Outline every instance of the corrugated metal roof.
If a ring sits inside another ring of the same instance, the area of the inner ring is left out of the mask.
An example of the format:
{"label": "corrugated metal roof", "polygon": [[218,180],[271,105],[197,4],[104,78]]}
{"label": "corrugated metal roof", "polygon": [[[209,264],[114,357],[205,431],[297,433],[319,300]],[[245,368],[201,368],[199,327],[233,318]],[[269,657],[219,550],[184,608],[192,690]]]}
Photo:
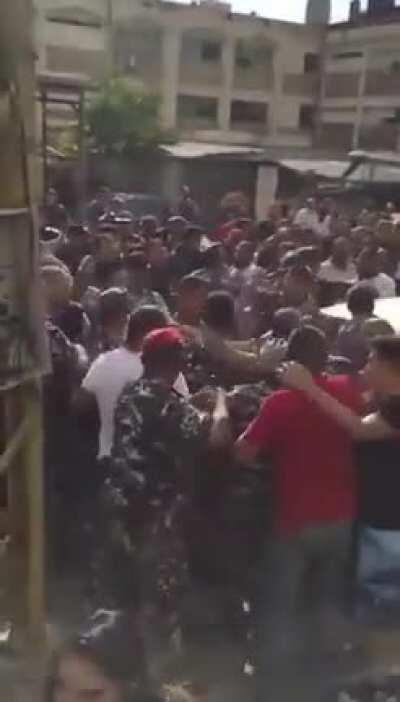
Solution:
{"label": "corrugated metal roof", "polygon": [[161,148],[167,153],[175,158],[186,159],[192,159],[201,158],[209,156],[222,155],[235,155],[257,154],[261,155],[265,153],[263,148],[251,147],[195,142],[178,142],[177,144],[171,145],[163,145]]}
{"label": "corrugated metal roof", "polygon": [[278,161],[281,165],[289,169],[297,171],[303,174],[311,171],[317,175],[332,178],[340,178],[345,172],[350,165],[350,161],[323,160],[318,159],[285,159]]}
{"label": "corrugated metal roof", "polygon": [[379,162],[388,164],[399,165],[400,167],[400,153],[393,151],[372,151],[359,150],[355,151],[351,151],[349,154],[350,159],[354,160],[358,159],[361,160],[365,160],[371,162]]}

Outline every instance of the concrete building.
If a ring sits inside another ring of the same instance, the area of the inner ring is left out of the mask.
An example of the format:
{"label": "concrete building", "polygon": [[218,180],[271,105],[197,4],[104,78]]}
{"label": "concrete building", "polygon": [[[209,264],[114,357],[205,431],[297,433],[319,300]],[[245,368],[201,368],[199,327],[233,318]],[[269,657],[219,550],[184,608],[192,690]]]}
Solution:
{"label": "concrete building", "polygon": [[369,0],[368,10],[361,12],[359,0],[353,0],[348,22],[331,25],[327,30],[323,59],[323,72],[319,113],[319,127],[316,141],[318,145],[325,148],[346,150],[350,148],[379,149],[396,149],[398,141],[398,127],[400,123],[400,7],[395,6],[395,0]]}
{"label": "concrete building", "polygon": [[[43,72],[81,74],[97,82],[114,71],[135,83],[157,92],[162,98],[161,120],[163,127],[177,130],[182,140],[207,143],[265,147],[272,155],[289,156],[321,151],[333,154],[353,148],[396,148],[400,118],[400,9],[393,0],[369,0],[367,11],[361,11],[361,0],[352,0],[349,21],[329,26],[330,0],[308,0],[306,24],[282,22],[232,12],[229,4],[218,0],[198,0],[186,5],[169,0],[35,0],[38,67]],[[61,106],[52,106],[51,115],[54,125],[65,123],[66,114]]]}
{"label": "concrete building", "polygon": [[[185,5],[165,0],[70,0],[36,0],[36,29],[39,71],[86,74],[95,80],[100,80],[113,68],[133,82],[158,92],[162,98],[162,123],[165,128],[178,129],[181,139],[226,144],[259,145],[290,150],[311,148],[314,116],[320,89],[319,59],[326,30],[322,25],[307,25],[266,20],[255,15],[241,15],[232,12],[229,4],[208,0]],[[54,124],[65,119],[60,106],[52,109]]]}

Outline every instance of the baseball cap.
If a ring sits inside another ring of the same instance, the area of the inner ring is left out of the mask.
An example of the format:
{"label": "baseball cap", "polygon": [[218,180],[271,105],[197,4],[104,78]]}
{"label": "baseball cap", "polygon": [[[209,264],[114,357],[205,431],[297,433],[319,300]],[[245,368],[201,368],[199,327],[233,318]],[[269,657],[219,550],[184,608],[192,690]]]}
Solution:
{"label": "baseball cap", "polygon": [[166,351],[171,349],[172,350],[183,345],[183,336],[177,327],[171,326],[153,330],[146,335],[143,342],[142,352],[144,356],[152,355],[153,353],[161,350]]}

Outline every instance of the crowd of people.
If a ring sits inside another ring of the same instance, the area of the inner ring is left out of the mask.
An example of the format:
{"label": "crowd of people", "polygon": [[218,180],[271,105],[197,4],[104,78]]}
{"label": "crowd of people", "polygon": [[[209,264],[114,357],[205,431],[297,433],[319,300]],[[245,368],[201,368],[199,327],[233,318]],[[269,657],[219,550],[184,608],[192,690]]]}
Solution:
{"label": "crowd of people", "polygon": [[[82,576],[91,607],[109,611],[94,638],[127,617],[133,647],[132,629],[151,652],[184,651],[194,642],[221,635],[240,638],[257,671],[273,676],[306,659],[315,660],[354,644],[354,619],[369,611],[395,609],[400,603],[400,513],[397,507],[400,416],[400,340],[388,322],[374,314],[375,299],[396,297],[400,282],[400,230],[394,205],[348,217],[334,201],[308,199],[299,210],[277,201],[259,223],[251,219],[244,196],[229,199],[213,229],[203,229],[201,210],[186,185],[174,212],[161,221],[149,214],[136,220],[123,197],[103,187],[88,206],[84,224],[73,223],[52,189],[42,211],[41,266],[52,372],[46,377],[44,395],[46,504],[49,541],[49,567],[76,569]],[[85,699],[67,689],[101,689],[100,701],[125,699],[109,691],[105,674],[100,685],[94,672],[110,661],[112,677],[133,685],[123,657],[114,659],[112,650],[91,654],[92,635],[82,635],[58,659],[56,679],[49,682],[49,701]],[[348,319],[333,318],[323,308],[338,302],[347,302]],[[201,593],[217,592],[213,614]],[[151,663],[152,679],[163,677]]]}

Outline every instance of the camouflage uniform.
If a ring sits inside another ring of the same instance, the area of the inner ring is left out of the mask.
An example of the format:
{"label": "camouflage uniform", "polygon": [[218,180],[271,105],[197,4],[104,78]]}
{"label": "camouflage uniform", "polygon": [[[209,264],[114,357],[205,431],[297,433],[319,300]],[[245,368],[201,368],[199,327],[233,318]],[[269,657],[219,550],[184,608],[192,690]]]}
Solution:
{"label": "camouflage uniform", "polygon": [[195,408],[159,380],[143,378],[135,383],[128,384],[119,399],[115,415],[115,433],[111,464],[112,476],[106,482],[103,493],[103,504],[107,517],[103,545],[97,565],[98,582],[103,605],[140,608],[150,606],[161,614],[174,615],[187,578],[186,558],[181,535],[181,522],[183,509],[189,489],[190,466],[206,438],[209,427]]}

